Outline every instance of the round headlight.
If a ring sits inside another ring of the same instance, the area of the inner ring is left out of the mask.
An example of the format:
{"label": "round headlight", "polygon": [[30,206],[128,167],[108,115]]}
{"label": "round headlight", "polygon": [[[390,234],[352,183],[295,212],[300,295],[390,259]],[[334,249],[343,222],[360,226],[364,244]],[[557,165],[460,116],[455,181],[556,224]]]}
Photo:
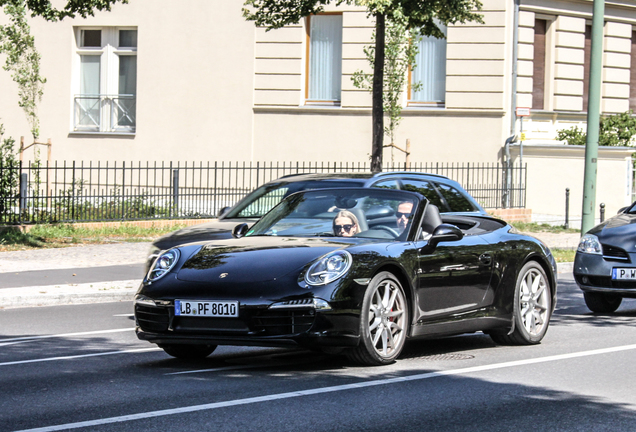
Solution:
{"label": "round headlight", "polygon": [[592,234],[586,234],[581,237],[577,250],[579,252],[591,254],[602,254],[602,247],[598,237]]}
{"label": "round headlight", "polygon": [[351,266],[352,261],[352,257],[350,253],[346,251],[339,250],[330,253],[322,257],[309,267],[305,275],[305,282],[310,285],[323,285],[335,281],[346,273]]}
{"label": "round headlight", "polygon": [[163,253],[156,259],[149,272],[146,279],[150,282],[153,282],[159,279],[169,272],[176,264],[178,261],[180,254],[178,249],[173,249]]}

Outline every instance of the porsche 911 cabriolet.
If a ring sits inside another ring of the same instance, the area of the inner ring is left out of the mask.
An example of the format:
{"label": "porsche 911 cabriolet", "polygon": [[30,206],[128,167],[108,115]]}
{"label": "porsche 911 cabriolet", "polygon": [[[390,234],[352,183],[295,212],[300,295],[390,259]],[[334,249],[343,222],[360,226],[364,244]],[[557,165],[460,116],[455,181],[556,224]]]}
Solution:
{"label": "porsche 911 cabriolet", "polygon": [[407,340],[482,331],[499,344],[538,344],[546,333],[556,300],[555,262],[547,246],[536,239],[520,234],[504,221],[485,215],[440,215],[438,208],[417,192],[371,188],[344,188],[305,191],[291,194],[253,225],[239,224],[233,229],[233,238],[184,244],[159,253],[133,300],[138,338],[154,343],[177,358],[201,358],[210,355],[218,345],[300,346],[332,353],[342,352],[355,362],[368,365],[381,365],[396,361]]}

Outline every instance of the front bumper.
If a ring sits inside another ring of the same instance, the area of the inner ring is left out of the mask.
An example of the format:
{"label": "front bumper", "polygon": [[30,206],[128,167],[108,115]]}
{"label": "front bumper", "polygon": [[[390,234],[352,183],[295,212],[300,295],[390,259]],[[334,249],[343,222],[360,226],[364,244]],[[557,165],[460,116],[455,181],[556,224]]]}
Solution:
{"label": "front bumper", "polygon": [[633,258],[628,261],[619,261],[605,258],[601,255],[576,253],[573,271],[576,282],[580,289],[587,292],[599,292],[619,295],[623,297],[636,298],[636,280],[613,280],[611,276],[613,268],[632,268],[636,269]]}
{"label": "front bumper", "polygon": [[359,315],[342,311],[316,309],[312,304],[295,306],[288,308],[272,308],[267,305],[240,305],[238,318],[223,318],[174,316],[174,302],[138,298],[135,302],[135,312],[137,338],[158,344],[204,344],[227,345],[280,346],[354,346],[358,344]]}

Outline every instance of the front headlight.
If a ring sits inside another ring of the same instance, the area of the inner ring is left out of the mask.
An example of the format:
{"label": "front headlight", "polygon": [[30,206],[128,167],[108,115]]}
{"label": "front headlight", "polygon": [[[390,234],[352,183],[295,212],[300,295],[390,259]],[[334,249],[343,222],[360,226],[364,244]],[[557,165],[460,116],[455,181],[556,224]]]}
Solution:
{"label": "front headlight", "polygon": [[179,249],[172,249],[167,251],[162,254],[156,259],[149,272],[146,279],[150,282],[154,282],[164,276],[175,266],[178,261],[180,254]]}
{"label": "front headlight", "polygon": [[324,285],[336,280],[345,274],[351,266],[352,261],[352,257],[350,253],[346,251],[339,250],[330,253],[320,258],[320,259],[310,266],[305,275],[305,282],[309,285]]}
{"label": "front headlight", "polygon": [[579,252],[591,254],[602,254],[602,247],[598,239],[598,237],[592,234],[585,234],[580,240],[577,250]]}

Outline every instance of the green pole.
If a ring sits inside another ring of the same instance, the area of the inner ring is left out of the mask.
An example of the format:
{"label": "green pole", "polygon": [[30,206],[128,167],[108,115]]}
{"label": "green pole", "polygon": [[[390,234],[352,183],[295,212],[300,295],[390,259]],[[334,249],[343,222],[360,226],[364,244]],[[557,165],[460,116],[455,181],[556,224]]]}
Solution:
{"label": "green pole", "polygon": [[602,66],[604,13],[604,0],[594,0],[593,7],[589,84],[587,118],[587,131],[585,157],[585,165],[583,195],[581,234],[585,233],[595,225],[595,217],[594,213],[596,197],[597,163],[599,135]]}

